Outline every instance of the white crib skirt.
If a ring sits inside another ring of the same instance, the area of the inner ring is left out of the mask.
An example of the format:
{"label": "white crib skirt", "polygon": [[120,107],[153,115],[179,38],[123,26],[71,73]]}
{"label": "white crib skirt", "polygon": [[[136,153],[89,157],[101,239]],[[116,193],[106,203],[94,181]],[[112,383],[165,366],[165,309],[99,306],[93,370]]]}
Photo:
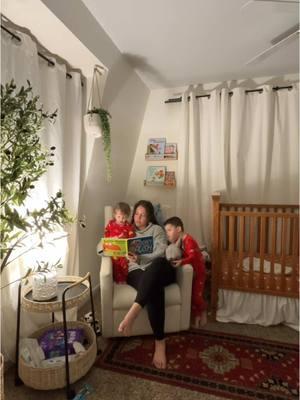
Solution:
{"label": "white crib skirt", "polygon": [[219,289],[218,296],[218,308],[216,316],[217,321],[222,322],[233,322],[249,324],[256,324],[264,326],[276,325],[282,323],[294,329],[299,331],[299,299],[273,296],[269,295],[250,293]]}

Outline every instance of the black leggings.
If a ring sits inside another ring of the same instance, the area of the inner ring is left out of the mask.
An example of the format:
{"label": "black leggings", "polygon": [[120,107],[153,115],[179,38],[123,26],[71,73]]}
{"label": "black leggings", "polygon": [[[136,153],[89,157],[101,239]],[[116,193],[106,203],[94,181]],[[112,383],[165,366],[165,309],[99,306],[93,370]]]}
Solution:
{"label": "black leggings", "polygon": [[175,282],[176,273],[174,268],[164,257],[159,257],[153,261],[151,265],[144,271],[139,269],[129,272],[126,282],[137,290],[137,294],[135,302],[144,307],[146,304],[148,313],[149,320],[156,340],[160,340],[164,339],[165,304],[165,294],[164,287]]}

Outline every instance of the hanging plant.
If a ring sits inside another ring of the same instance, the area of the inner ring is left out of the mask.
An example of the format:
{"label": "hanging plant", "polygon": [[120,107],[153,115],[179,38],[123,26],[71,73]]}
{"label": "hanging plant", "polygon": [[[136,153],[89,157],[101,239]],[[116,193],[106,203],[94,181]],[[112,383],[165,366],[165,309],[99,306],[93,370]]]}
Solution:
{"label": "hanging plant", "polygon": [[111,118],[111,117],[110,113],[106,110],[102,108],[98,108],[94,107],[93,108],[92,110],[88,110],[87,114],[89,115],[93,115],[98,116],[98,121],[99,119],[98,125],[100,126],[101,130],[101,134],[106,165],[107,177],[107,181],[110,182],[112,177],[112,173],[111,150],[111,143],[110,126],[110,122],[109,118]]}
{"label": "hanging plant", "polygon": [[[106,168],[106,177],[108,182],[111,182],[112,174],[111,147],[111,141],[110,120],[111,116],[109,112],[101,107],[101,103],[100,88],[99,79],[101,79],[103,67],[96,65],[94,69],[92,84],[88,102],[87,111],[84,117],[84,127],[87,134],[91,135],[96,138],[102,137],[103,149],[105,158]],[[96,104],[95,102],[96,98],[97,100]]]}

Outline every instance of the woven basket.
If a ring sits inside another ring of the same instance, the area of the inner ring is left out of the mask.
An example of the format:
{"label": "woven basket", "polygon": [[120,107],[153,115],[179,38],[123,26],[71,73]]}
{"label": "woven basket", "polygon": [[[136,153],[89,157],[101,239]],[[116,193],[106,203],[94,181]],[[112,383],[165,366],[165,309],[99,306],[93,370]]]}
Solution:
{"label": "woven basket", "polygon": [[[22,308],[26,310],[26,311],[43,313],[48,312],[53,312],[62,310],[62,300],[52,301],[47,301],[39,302],[32,299],[26,298],[26,294],[32,291],[32,286],[28,286],[23,290],[22,303]],[[66,309],[72,308],[77,306],[82,303],[88,298],[89,294],[89,289],[90,285],[88,280],[85,280],[83,283],[86,289],[76,296],[72,296],[71,298],[67,299],[65,303],[66,305]],[[82,278],[75,276],[68,276],[64,277],[58,277],[58,282],[68,282],[72,285],[82,280]]]}
{"label": "woven basket", "polygon": [[4,358],[1,352],[0,354],[0,400],[4,400]]}
{"label": "woven basket", "polygon": [[[21,356],[19,359],[19,375],[25,385],[38,390],[48,390],[62,388],[66,386],[66,377],[65,364],[59,367],[39,368],[35,368],[25,363]],[[84,335],[90,345],[85,352],[77,355],[79,356],[74,359],[69,361],[70,383],[74,383],[75,382],[86,374],[92,366],[95,360],[97,351],[96,336],[92,328],[88,324],[78,321],[67,321],[67,328],[84,328]],[[31,337],[36,338],[40,337],[45,332],[49,329],[56,328],[62,328],[64,324],[60,323],[54,323],[46,326],[32,334]]]}

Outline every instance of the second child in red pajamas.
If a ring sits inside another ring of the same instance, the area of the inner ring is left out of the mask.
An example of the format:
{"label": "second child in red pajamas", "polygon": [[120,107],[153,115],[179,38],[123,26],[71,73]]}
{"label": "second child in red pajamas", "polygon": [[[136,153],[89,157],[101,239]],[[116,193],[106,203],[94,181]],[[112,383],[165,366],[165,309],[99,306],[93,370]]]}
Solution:
{"label": "second child in red pajamas", "polygon": [[206,314],[207,305],[203,297],[206,274],[205,269],[205,265],[201,251],[196,240],[190,235],[184,232],[183,223],[179,217],[170,217],[164,224],[168,239],[171,243],[175,243],[181,238],[181,243],[182,257],[180,260],[172,261],[173,265],[177,267],[187,264],[191,264],[194,270],[192,290],[192,315],[194,319],[194,325],[197,327],[206,325],[207,319],[207,312]]}

